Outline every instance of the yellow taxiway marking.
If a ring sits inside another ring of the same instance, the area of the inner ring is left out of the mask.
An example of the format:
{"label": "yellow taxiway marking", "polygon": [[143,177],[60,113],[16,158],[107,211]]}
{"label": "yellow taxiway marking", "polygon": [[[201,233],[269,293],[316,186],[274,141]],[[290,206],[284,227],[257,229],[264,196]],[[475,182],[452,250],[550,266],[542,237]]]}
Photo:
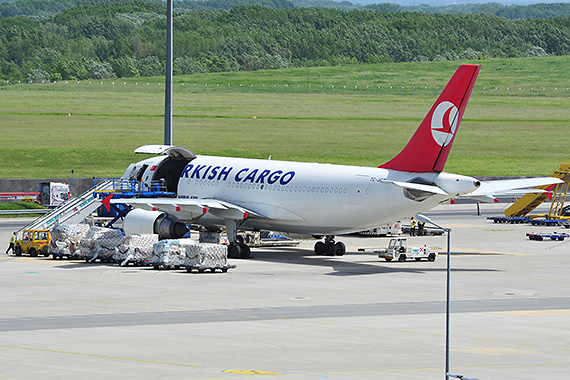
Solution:
{"label": "yellow taxiway marking", "polygon": [[198,368],[202,368],[202,366],[188,364],[168,362],[131,358],[104,355],[75,352],[58,350],[16,346],[4,345],[0,345],[0,347],[31,351],[38,351],[42,352],[62,354],[98,358],[118,360],[127,361],[147,363],[160,364],[175,366],[191,367]]}
{"label": "yellow taxiway marking", "polygon": [[239,315],[240,317],[249,318],[259,318],[259,316],[251,315]]}
{"label": "yellow taxiway marking", "polygon": [[285,375],[282,373],[276,372],[272,372],[256,370],[225,370],[221,372],[228,373],[238,374],[247,375]]}
{"label": "yellow taxiway marking", "polygon": [[[239,374],[248,376],[263,377],[305,377],[309,376],[314,377],[325,377],[329,375],[342,375],[349,376],[349,375],[364,374],[407,373],[432,371],[434,372],[444,370],[441,368],[412,368],[410,369],[387,369],[373,370],[351,371],[319,372],[302,373],[300,372],[276,372],[253,370],[224,370],[223,373],[228,373]],[[547,367],[570,366],[570,362],[565,363],[547,363],[533,364],[511,365],[489,365],[458,367],[453,368],[457,371],[464,371],[476,369],[518,368],[533,367]],[[220,380],[227,379],[227,377],[207,377],[203,378],[193,378],[193,380]]]}
{"label": "yellow taxiway marking", "polygon": [[220,315],[224,313],[220,312],[206,311],[203,311],[203,313],[214,314],[218,314]]}
{"label": "yellow taxiway marking", "polygon": [[352,326],[355,328],[368,329],[372,330],[376,329],[374,327],[360,326],[354,325],[356,326]]}
{"label": "yellow taxiway marking", "polygon": [[334,325],[334,323],[326,322],[312,322],[316,324],[327,325]]}
{"label": "yellow taxiway marking", "polygon": [[570,309],[555,309],[551,310],[536,310],[514,311],[505,311],[493,312],[491,313],[513,316],[538,317],[545,317],[566,316],[570,316]]}

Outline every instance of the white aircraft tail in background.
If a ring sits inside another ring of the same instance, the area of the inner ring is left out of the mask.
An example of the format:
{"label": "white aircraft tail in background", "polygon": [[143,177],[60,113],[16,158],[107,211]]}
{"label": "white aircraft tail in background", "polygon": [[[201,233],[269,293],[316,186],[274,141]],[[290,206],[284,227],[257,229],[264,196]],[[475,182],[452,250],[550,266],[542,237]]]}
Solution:
{"label": "white aircraft tail in background", "polygon": [[[159,233],[162,238],[178,238],[187,231],[185,224],[196,224],[208,228],[226,227],[229,241],[228,256],[247,258],[250,254],[250,248],[238,239],[237,230],[270,230],[309,236],[325,236],[324,240],[315,244],[315,254],[342,255],[347,251],[343,243],[334,239],[336,235],[366,230],[426,211],[449,199],[474,193],[481,187],[481,182],[471,177],[444,173],[443,169],[480,69],[480,65],[462,65],[457,70],[405,148],[393,159],[378,167],[365,167],[196,155],[183,147],[154,145],[139,148],[134,152],[160,155],[130,165],[121,179],[141,182],[150,190],[159,182],[176,197],[153,197],[106,200],[130,205],[141,210],[132,211],[125,217],[123,226],[126,234],[141,233]],[[551,177],[536,184],[543,185],[548,181],[557,182]],[[528,180],[523,187],[534,186]]]}

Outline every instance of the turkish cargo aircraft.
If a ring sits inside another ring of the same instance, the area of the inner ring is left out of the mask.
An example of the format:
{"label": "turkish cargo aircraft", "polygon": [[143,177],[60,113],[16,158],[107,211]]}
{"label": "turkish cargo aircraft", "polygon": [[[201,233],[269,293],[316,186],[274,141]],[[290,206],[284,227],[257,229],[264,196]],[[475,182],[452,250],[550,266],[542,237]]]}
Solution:
{"label": "turkish cargo aircraft", "polygon": [[[156,181],[161,181],[177,198],[156,197],[152,198],[112,199],[112,203],[124,203],[135,207],[124,219],[124,233],[159,233],[162,238],[178,238],[187,232],[186,223],[197,224],[209,228],[226,227],[229,242],[228,256],[249,258],[250,248],[238,239],[237,230],[269,230],[325,238],[315,243],[315,254],[343,255],[346,249],[343,243],[335,240],[335,236],[369,229],[426,211],[449,199],[470,194],[481,197],[491,195],[476,191],[483,186],[476,178],[442,172],[479,71],[480,65],[462,65],[457,70],[407,145],[394,159],[377,167],[364,167],[209,156],[199,156],[182,147],[153,145],[139,148],[134,152],[161,155],[129,165],[122,179],[141,181],[151,188]],[[518,181],[514,187],[527,187],[555,183],[555,178]],[[494,181],[493,190],[501,189],[500,181]]]}

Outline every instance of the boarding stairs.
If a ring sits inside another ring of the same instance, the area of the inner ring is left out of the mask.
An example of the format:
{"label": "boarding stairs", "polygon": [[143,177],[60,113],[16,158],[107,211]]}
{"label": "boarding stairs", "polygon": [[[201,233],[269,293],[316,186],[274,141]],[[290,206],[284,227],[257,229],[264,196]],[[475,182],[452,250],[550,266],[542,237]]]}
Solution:
{"label": "boarding stairs", "polygon": [[81,222],[102,204],[97,198],[97,192],[101,192],[105,190],[111,190],[114,183],[110,180],[98,182],[97,186],[90,189],[77,197],[73,197],[57,208],[32,222],[18,231],[18,237],[24,229],[28,230],[35,229],[45,229],[50,230],[57,225],[62,224],[76,224]]}
{"label": "boarding stairs", "polygon": [[[165,197],[172,197],[176,194],[166,190],[166,183],[163,181],[153,181],[148,185],[138,181],[118,179],[94,179],[94,187],[77,197],[72,198],[51,212],[37,219],[24,227],[17,232],[19,237],[24,229],[28,230],[35,229],[45,229],[50,230],[57,225],[62,224],[76,224],[81,222],[98,208],[102,204],[100,200],[112,194],[114,198]],[[117,217],[124,216],[119,213]]]}
{"label": "boarding stairs", "polygon": [[545,201],[551,197],[552,197],[552,204],[547,218],[555,218],[559,217],[564,204],[570,183],[570,161],[561,163],[559,168],[550,176],[565,181],[559,184],[537,187],[540,189],[552,192],[552,196],[548,193],[529,193],[520,198],[504,211],[506,217],[523,217],[527,215],[538,207]]}

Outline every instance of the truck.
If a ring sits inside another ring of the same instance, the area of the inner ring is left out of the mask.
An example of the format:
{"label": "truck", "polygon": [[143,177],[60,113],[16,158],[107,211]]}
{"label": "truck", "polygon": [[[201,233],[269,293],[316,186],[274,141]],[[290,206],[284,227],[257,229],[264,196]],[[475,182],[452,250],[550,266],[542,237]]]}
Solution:
{"label": "truck", "polygon": [[378,257],[389,261],[396,260],[400,262],[413,259],[416,261],[420,261],[424,258],[431,262],[435,261],[438,255],[438,253],[432,248],[425,246],[427,245],[422,246],[412,247],[408,245],[408,239],[405,237],[397,237],[391,239],[387,248],[379,248],[367,249],[359,248],[359,251],[364,252],[378,254]]}
{"label": "truck", "polygon": [[399,222],[386,224],[382,226],[364,231],[359,232],[360,235],[365,236],[389,236],[387,235],[394,236],[401,235],[403,231],[401,223]]}
{"label": "truck", "polygon": [[45,258],[49,256],[48,248],[49,248],[51,237],[50,231],[45,229],[30,230],[24,229],[21,239],[16,240],[14,250],[16,256],[20,256],[23,254],[28,254],[34,257],[41,253]]}
{"label": "truck", "polygon": [[71,198],[72,194],[71,194],[69,185],[65,183],[53,182],[40,182],[38,185],[39,194],[36,199],[36,202],[44,206],[49,207],[57,207],[61,205]]}

